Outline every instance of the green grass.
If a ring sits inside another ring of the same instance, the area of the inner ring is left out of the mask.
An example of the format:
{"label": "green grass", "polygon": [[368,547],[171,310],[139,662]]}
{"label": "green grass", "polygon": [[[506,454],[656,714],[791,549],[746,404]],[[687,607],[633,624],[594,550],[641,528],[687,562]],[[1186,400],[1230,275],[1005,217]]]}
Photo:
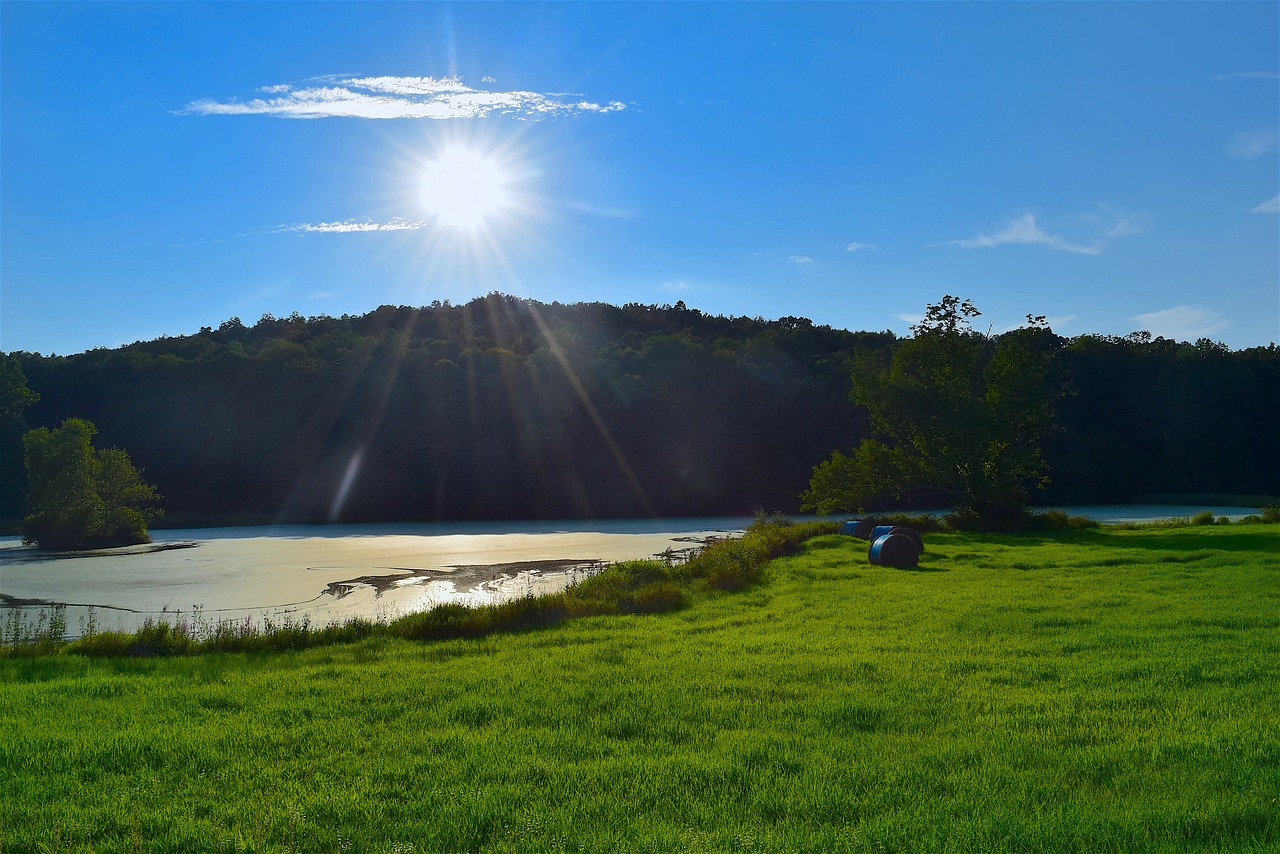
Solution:
{"label": "green grass", "polygon": [[535,630],[440,641],[378,636],[314,649],[162,658],[93,658],[68,654],[0,660],[0,849],[8,850],[301,851],[1264,851],[1280,849],[1280,525],[1212,526],[1125,531],[1079,530],[1019,535],[932,534],[918,571],[869,566],[864,543],[829,534],[809,541],[802,553],[770,562],[757,582],[731,574],[725,585],[635,576],[633,586],[682,584],[684,607],[661,613],[578,617]]}

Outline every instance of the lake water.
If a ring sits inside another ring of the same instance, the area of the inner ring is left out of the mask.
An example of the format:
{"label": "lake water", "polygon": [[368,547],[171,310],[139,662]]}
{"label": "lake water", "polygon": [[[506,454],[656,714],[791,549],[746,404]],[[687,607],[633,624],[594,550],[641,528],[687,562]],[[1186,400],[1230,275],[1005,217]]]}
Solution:
{"label": "lake water", "polygon": [[0,608],[32,616],[51,605],[65,606],[69,635],[79,636],[91,610],[99,630],[136,630],[146,619],[175,619],[177,614],[209,621],[309,619],[320,624],[356,617],[391,618],[447,602],[480,604],[561,589],[607,562],[680,554],[709,540],[738,534],[753,520],[734,518],[544,522],[505,522],[287,526],[154,530],[152,545],[83,553],[47,554],[22,545],[16,537],[0,538]]}
{"label": "lake water", "polygon": [[[14,537],[0,538],[0,614],[31,616],[52,605],[65,606],[69,636],[78,636],[92,613],[99,630],[134,630],[146,620],[198,615],[203,621],[308,619],[319,624],[356,617],[391,618],[446,602],[480,604],[561,589],[607,562],[682,553],[713,538],[737,535],[753,520],[745,517],[716,518],[545,522],[495,522],[252,527],[155,530],[151,546],[68,554],[45,554],[24,546]],[[1056,508],[1106,522],[1148,521],[1192,514],[1204,509],[1235,520],[1254,511],[1247,508],[1118,505]]]}

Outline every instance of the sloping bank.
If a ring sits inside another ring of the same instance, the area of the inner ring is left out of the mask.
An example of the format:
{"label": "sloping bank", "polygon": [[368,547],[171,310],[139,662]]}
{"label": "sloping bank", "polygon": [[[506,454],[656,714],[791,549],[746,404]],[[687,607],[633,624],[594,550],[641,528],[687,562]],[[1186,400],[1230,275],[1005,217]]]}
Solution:
{"label": "sloping bank", "polygon": [[387,622],[356,618],[340,624],[314,626],[308,621],[275,623],[227,622],[217,623],[150,621],[136,632],[92,632],[74,641],[64,643],[53,629],[22,644],[6,637],[0,654],[11,657],[64,654],[94,656],[169,656],[207,653],[297,649],[356,641],[377,635],[424,640],[467,638],[547,627],[575,617],[620,614],[658,613],[682,607],[689,599],[714,590],[735,591],[758,581],[768,561],[798,552],[808,538],[837,531],[835,522],[791,523],[785,520],[754,523],[742,537],[711,543],[684,563],[670,564],[655,559],[616,563],[560,592],[478,607],[444,604]]}

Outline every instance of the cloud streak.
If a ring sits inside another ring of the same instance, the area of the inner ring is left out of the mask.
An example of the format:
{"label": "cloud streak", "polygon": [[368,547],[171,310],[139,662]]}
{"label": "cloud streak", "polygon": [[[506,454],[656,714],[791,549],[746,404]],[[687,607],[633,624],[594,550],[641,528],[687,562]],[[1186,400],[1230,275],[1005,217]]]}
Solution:
{"label": "cloud streak", "polygon": [[1261,203],[1252,209],[1252,213],[1280,213],[1280,195],[1279,195]]}
{"label": "cloud streak", "polygon": [[1259,71],[1236,72],[1216,75],[1211,78],[1214,80],[1247,79],[1257,79],[1280,80],[1280,72],[1274,71]]}
{"label": "cloud streak", "polygon": [[1230,323],[1221,312],[1190,305],[1181,305],[1146,314],[1140,314],[1131,319],[1140,323],[1144,329],[1156,336],[1178,341],[1188,341],[1208,337],[1229,327]]}
{"label": "cloud streak", "polygon": [[847,251],[855,253],[861,251],[875,251],[877,247],[872,243],[865,243],[854,241],[847,244],[846,249]]}
{"label": "cloud streak", "polygon": [[1101,252],[1103,242],[1099,241],[1089,244],[1073,243],[1059,236],[1048,234],[1037,223],[1033,214],[1029,213],[1018,218],[1010,219],[1000,231],[990,235],[983,233],[974,238],[950,241],[948,245],[965,248],[992,248],[1007,244],[1020,244],[1043,245],[1055,250],[1079,254],[1096,255]]}
{"label": "cloud streak", "polygon": [[352,233],[404,231],[417,230],[428,227],[426,222],[393,218],[384,222],[353,220],[313,223],[301,223],[281,225],[269,230],[270,233]]}
{"label": "cloud streak", "polygon": [[1243,159],[1252,159],[1265,155],[1275,149],[1280,138],[1274,130],[1251,130],[1237,133],[1227,147],[1228,152],[1233,156]]}
{"label": "cloud streak", "polygon": [[625,104],[615,101],[602,104],[583,99],[569,100],[554,95],[525,91],[490,91],[467,86],[457,77],[446,78],[381,76],[375,77],[332,76],[312,79],[301,85],[277,84],[260,87],[257,92],[268,97],[256,97],[246,101],[203,99],[192,101],[176,113],[184,115],[266,115],[287,118],[307,119],[336,117],[374,119],[458,119],[503,116],[532,120],[583,113],[608,113],[625,110]]}

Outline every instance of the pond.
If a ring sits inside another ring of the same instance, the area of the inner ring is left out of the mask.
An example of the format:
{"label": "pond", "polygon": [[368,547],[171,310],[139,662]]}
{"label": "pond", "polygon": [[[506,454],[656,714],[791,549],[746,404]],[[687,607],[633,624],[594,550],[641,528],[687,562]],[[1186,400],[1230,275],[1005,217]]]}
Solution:
{"label": "pond", "polygon": [[[388,619],[448,602],[476,605],[562,589],[608,562],[666,555],[676,559],[710,539],[737,535],[753,520],[747,516],[714,518],[544,522],[496,522],[290,526],[155,530],[152,545],[82,553],[48,554],[23,546],[16,537],[0,538],[0,613],[31,618],[52,606],[65,607],[68,636],[79,636],[92,618],[98,630],[134,630],[146,620],[194,618],[212,623],[225,620],[340,622],[353,617]],[[1204,509],[1236,520],[1251,512],[1249,508],[1114,505],[1056,508],[1106,522],[1147,521],[1194,514]]]}
{"label": "pond", "polygon": [[64,606],[69,637],[81,635],[91,618],[99,630],[134,630],[146,620],[190,618],[211,622],[226,620],[340,622],[353,617],[388,619],[448,602],[476,605],[562,589],[608,562],[666,555],[676,560],[711,539],[738,535],[752,519],[734,518],[587,521],[333,525],[154,530],[152,545],[53,555],[23,546],[16,537],[0,538],[0,610],[31,617],[50,606]]}

